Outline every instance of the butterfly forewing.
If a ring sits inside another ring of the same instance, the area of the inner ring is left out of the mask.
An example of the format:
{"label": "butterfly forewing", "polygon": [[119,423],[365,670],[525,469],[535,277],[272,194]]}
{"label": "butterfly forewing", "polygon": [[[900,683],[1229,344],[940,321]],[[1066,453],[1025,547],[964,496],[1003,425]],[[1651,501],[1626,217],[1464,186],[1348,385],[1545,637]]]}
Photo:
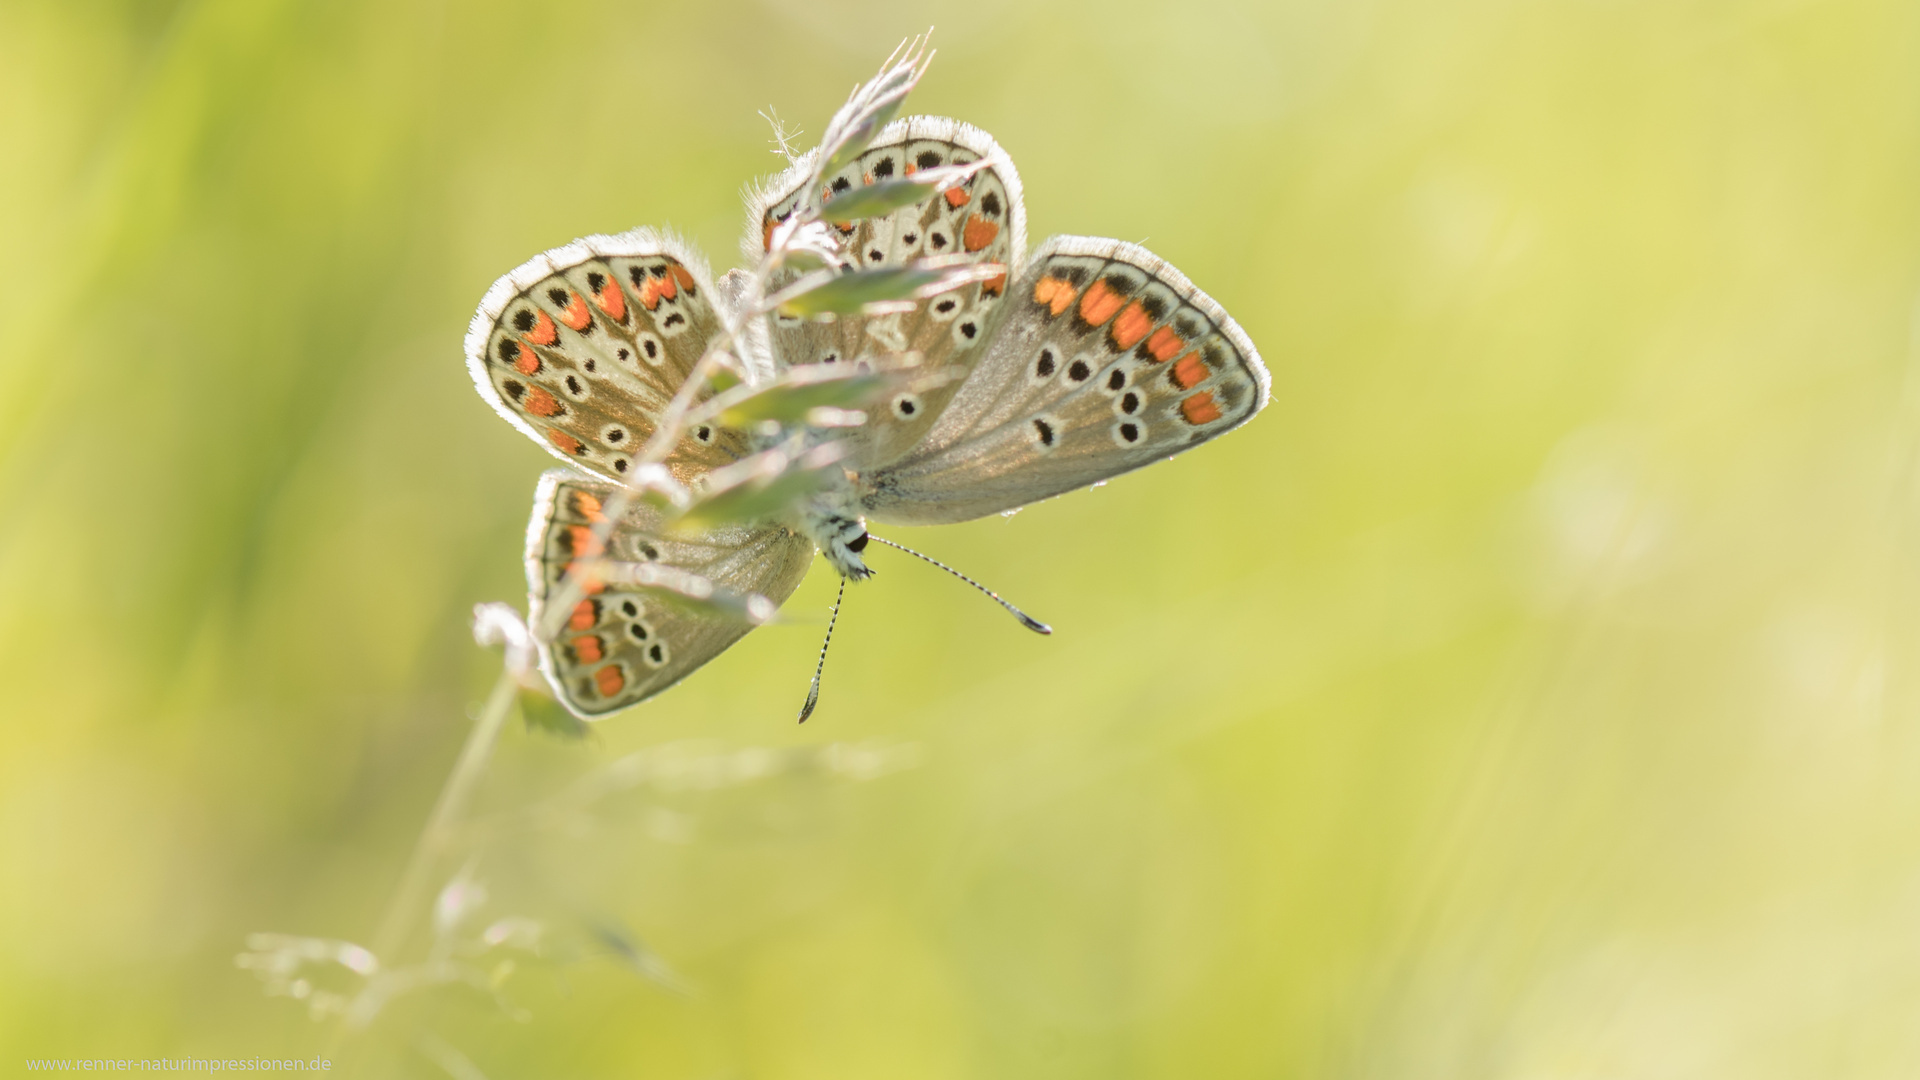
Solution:
{"label": "butterfly forewing", "polygon": [[[823,197],[945,166],[989,162],[964,183],[880,217],[834,223],[851,269],[870,270],[912,263],[932,257],[1000,263],[1009,273],[916,301],[911,311],[841,318],[829,324],[774,316],[771,343],[779,369],[808,364],[864,364],[879,371],[917,364],[927,377],[894,389],[869,410],[870,423],[850,435],[852,467],[870,470],[900,457],[919,441],[957,388],[966,371],[978,362],[1005,306],[1008,285],[1025,250],[1025,228],[1019,181],[1008,157],[989,136],[975,128],[943,118],[913,117],[890,123],[865,153],[838,175],[826,178]],[[803,200],[808,160],[772,183],[767,196],[755,201],[752,228],[759,248]],[[823,213],[832,222],[831,197]]]}
{"label": "butterfly forewing", "polygon": [[1164,458],[1223,433],[1250,418],[1267,401],[1269,376],[1249,340],[1223,309],[1167,264],[1137,245],[1095,238],[1057,237],[1045,243],[1009,289],[1007,316],[977,364],[909,454],[864,476],[864,506],[875,519],[920,525],[958,521],[1013,508],[1093,483]]}
{"label": "butterfly forewing", "polygon": [[[576,466],[616,480],[625,476],[667,405],[721,327],[706,269],[686,246],[645,229],[615,237],[592,236],[534,258],[498,281],[484,299],[466,341],[469,367],[479,391],[508,419],[551,452]],[[743,435],[709,427],[695,428],[665,462],[684,481],[747,453]]]}
{"label": "butterfly forewing", "polygon": [[812,543],[777,525],[732,526],[684,536],[663,529],[658,515],[643,505],[629,510],[601,547],[593,533],[617,488],[555,470],[542,477],[529,527],[527,559],[531,625],[543,627],[549,605],[568,599],[569,574],[583,582],[553,641],[542,644],[542,666],[555,690],[572,711],[589,719],[624,708],[666,689],[727,648],[752,628],[751,623],[688,608],[669,591],[598,582],[580,560],[603,559],[623,563],[652,563],[702,576],[725,593],[762,595],[777,605],[789,596],[806,573],[813,551]]}

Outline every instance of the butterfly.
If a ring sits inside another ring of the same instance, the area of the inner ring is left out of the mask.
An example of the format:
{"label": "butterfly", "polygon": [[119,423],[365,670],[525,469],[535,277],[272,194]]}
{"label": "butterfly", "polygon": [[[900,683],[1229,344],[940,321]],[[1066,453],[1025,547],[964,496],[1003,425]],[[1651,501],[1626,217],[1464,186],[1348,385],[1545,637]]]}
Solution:
{"label": "butterfly", "polygon": [[[564,705],[583,718],[601,717],[655,695],[721,653],[795,590],[818,551],[845,581],[866,578],[867,523],[945,524],[1013,510],[1167,458],[1243,424],[1268,402],[1269,376],[1250,340],[1222,307],[1142,246],[1111,239],[1056,235],[1028,253],[1020,181],[1009,156],[984,131],[950,119],[920,116],[894,120],[816,192],[841,274],[920,265],[972,265],[981,271],[960,287],[823,322],[778,310],[754,315],[734,350],[745,383],[762,386],[801,370],[870,372],[890,377],[858,426],[771,432],[696,422],[659,462],[676,481],[698,489],[782,439],[835,450],[817,489],[762,519],[689,531],[674,527],[670,508],[618,499],[670,405],[737,310],[746,278],[738,269],[718,281],[690,243],[652,229],[585,238],[537,256],[501,278],[485,295],[466,339],[466,360],[477,390],[506,420],[568,465],[542,477],[526,541],[531,622],[555,628],[540,647],[541,668]],[[818,149],[752,192],[743,251],[755,263],[776,245],[776,233],[814,198]],[[832,199],[937,168],[965,178],[886,214],[835,222]],[[726,618],[687,603],[675,580],[755,602],[758,618]],[[594,577],[580,570],[583,558],[627,571]],[[771,287],[792,283],[801,270],[773,274]],[[718,389],[702,384],[692,401],[709,401]]]}

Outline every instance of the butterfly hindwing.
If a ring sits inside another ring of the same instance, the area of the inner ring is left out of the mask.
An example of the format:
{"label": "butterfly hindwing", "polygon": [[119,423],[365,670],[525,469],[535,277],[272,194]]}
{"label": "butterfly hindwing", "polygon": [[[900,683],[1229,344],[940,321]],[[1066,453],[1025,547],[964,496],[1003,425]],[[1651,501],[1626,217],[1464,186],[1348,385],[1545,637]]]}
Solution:
{"label": "butterfly hindwing", "polygon": [[[1005,265],[1009,273],[916,301],[913,310],[885,315],[843,317],[831,323],[808,322],[776,315],[770,321],[775,364],[780,369],[809,364],[864,364],[881,371],[916,363],[929,377],[898,389],[869,410],[870,423],[850,435],[850,465],[869,470],[896,459],[921,439],[969,369],[982,355],[1005,302],[1007,284],[1025,251],[1025,219],[1019,180],[1009,158],[985,131],[941,117],[910,117],[890,123],[861,157],[825,182],[825,194],[907,177],[927,169],[988,161],[964,183],[883,216],[835,224],[852,270],[874,270],[938,256]],[[774,228],[792,213],[805,194],[799,187],[810,173],[810,157],[778,178],[752,203],[752,256],[758,259]],[[832,221],[831,199],[823,212]]]}
{"label": "butterfly hindwing", "polygon": [[980,360],[908,454],[863,476],[865,509],[877,520],[909,524],[937,524],[972,519],[1064,493],[1159,460],[1231,430],[1267,403],[1269,376],[1251,342],[1225,311],[1172,267],[1137,245],[1106,239],[1056,236],[1045,243],[1010,287],[1007,313]]}
{"label": "butterfly hindwing", "polygon": [[[736,594],[757,593],[777,605],[792,593],[808,570],[813,544],[778,525],[729,526],[686,536],[664,530],[657,514],[643,505],[630,509],[610,534],[603,552],[592,534],[617,487],[556,470],[542,476],[529,529],[526,561],[530,594],[530,623],[539,628],[578,559],[597,557],[632,563],[653,563],[702,576],[719,589]],[[616,584],[588,585],[572,606],[553,641],[542,645],[541,664],[560,699],[575,713],[589,719],[622,709],[664,690],[722,652],[752,628],[751,624],[677,607],[671,592]]]}
{"label": "butterfly hindwing", "polygon": [[[497,281],[487,294],[467,335],[467,363],[478,389],[510,422],[569,464],[617,481],[628,472],[635,455],[655,430],[658,418],[721,326],[706,267],[688,246],[647,229],[615,236],[591,236],[538,256]],[[742,435],[709,427],[695,430],[665,461],[683,480],[743,456],[748,451]]]}

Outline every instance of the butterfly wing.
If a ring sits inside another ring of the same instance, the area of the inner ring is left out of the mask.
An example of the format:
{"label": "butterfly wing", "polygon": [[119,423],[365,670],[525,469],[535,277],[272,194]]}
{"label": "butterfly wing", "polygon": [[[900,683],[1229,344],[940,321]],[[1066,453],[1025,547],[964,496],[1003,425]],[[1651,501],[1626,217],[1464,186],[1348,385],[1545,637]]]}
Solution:
{"label": "butterfly wing", "polygon": [[[549,605],[559,599],[574,560],[595,555],[622,562],[658,564],[705,577],[718,589],[735,594],[758,594],[777,604],[785,600],[805,577],[814,545],[782,527],[770,525],[732,526],[687,536],[663,530],[658,514],[643,505],[631,508],[608,536],[607,551],[600,551],[591,532],[617,487],[554,469],[541,478],[529,527],[526,558],[532,626],[542,626]],[[541,667],[568,709],[585,718],[599,717],[637,703],[669,687],[720,653],[753,627],[749,622],[723,618],[677,604],[671,592],[607,583],[581,590],[555,640],[541,645]]]}
{"label": "butterfly wing", "polygon": [[[590,236],[537,256],[499,279],[486,294],[465,338],[468,367],[477,389],[510,423],[568,464],[617,481],[630,470],[634,455],[654,432],[658,418],[722,326],[708,269],[690,245],[644,228],[616,236]],[[748,453],[744,435],[708,426],[695,428],[664,462],[683,482]]]}
{"label": "butterfly wing", "polygon": [[[906,177],[929,168],[987,161],[967,182],[886,215],[835,225],[853,268],[870,270],[937,256],[1003,264],[1015,275],[1025,251],[1025,219],[1018,176],[1005,152],[982,130],[942,117],[911,117],[891,122],[855,162],[825,181],[828,193]],[[880,316],[843,317],[827,324],[774,315],[769,332],[776,369],[820,363],[865,363],[875,370],[890,370],[913,360],[930,373],[962,374],[979,359],[1002,305],[1008,275],[915,301],[913,310]],[[857,470],[871,469],[898,458],[921,439],[960,381],[936,377],[900,390],[869,411],[870,423],[843,437],[850,444],[849,465]],[[758,260],[770,242],[773,229],[793,213],[806,193],[801,190],[814,164],[808,155],[750,199],[748,258]]]}
{"label": "butterfly wing", "polygon": [[876,520],[907,524],[956,522],[1014,508],[1124,473],[1211,439],[1245,422],[1269,400],[1269,375],[1247,336],[1222,308],[1169,265],[1138,245],[1107,239],[1065,236],[1047,240],[1011,287],[1007,315],[979,360],[910,452],[862,477],[864,509]]}

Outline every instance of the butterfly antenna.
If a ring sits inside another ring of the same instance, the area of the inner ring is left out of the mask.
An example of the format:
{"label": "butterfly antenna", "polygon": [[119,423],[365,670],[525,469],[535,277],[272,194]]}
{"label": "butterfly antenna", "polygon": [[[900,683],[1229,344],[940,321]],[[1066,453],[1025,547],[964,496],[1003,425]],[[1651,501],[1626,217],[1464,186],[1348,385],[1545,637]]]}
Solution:
{"label": "butterfly antenna", "polygon": [[912,555],[945,571],[976,589],[1002,606],[1013,615],[1027,628],[1041,634],[1051,635],[1052,631],[1049,626],[1030,617],[996,593],[953,568],[920,552],[869,533],[869,539]]}
{"label": "butterfly antenna", "polygon": [[804,723],[814,711],[818,701],[824,663],[837,619],[844,597],[846,578],[842,576],[831,614],[829,624],[808,694],[797,722]]}

